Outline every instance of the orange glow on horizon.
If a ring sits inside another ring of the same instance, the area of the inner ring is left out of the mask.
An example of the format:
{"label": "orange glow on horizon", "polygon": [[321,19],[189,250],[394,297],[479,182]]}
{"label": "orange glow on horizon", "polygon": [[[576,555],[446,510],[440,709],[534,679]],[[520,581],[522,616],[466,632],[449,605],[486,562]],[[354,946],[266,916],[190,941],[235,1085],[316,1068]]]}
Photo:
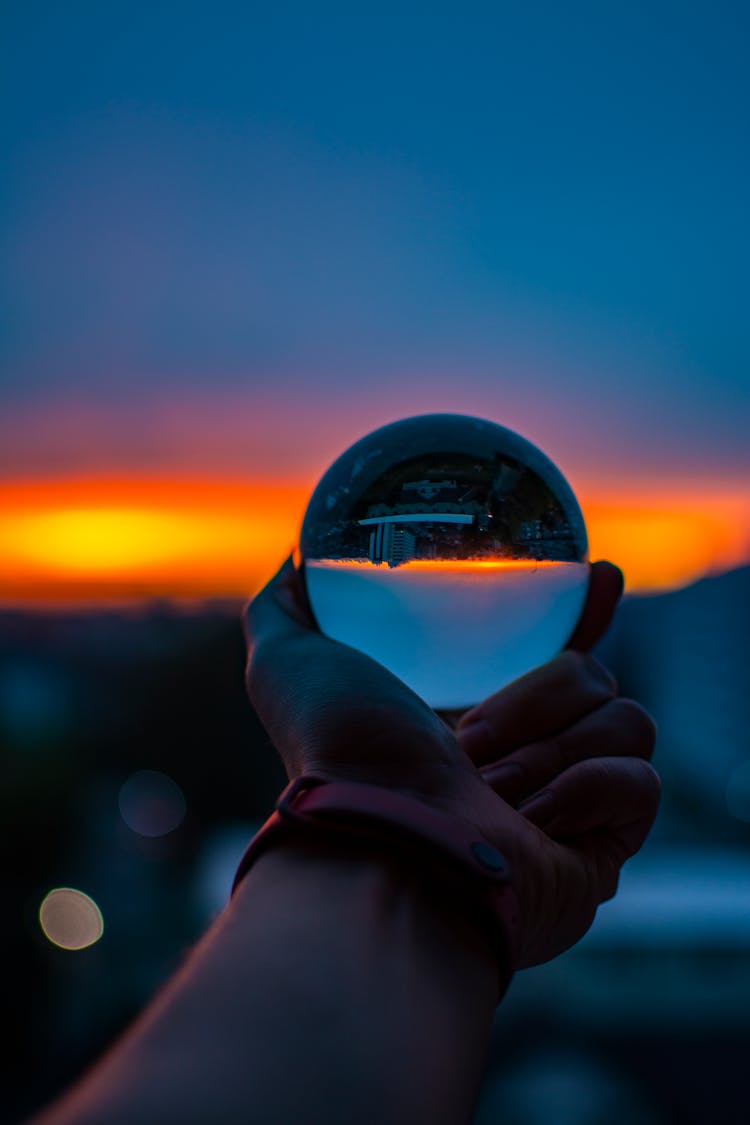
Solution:
{"label": "orange glow on horizon", "polygon": [[97,576],[132,571],[165,563],[176,563],[187,553],[194,555],[201,542],[194,517],[164,511],[122,507],[85,507],[24,513],[7,519],[4,538],[20,559],[25,560],[30,567],[45,567],[52,558],[60,573]]}
{"label": "orange glow on horizon", "polygon": [[581,498],[589,536],[590,558],[608,558],[624,569],[627,592],[649,592],[681,587],[708,574],[722,572],[750,562],[750,497],[747,493],[675,491],[670,492],[641,493],[629,496],[606,498],[594,495]]}
{"label": "orange glow on horizon", "polygon": [[[536,570],[540,568],[579,565],[574,563],[555,560],[514,559],[416,559],[408,560],[398,565],[398,570],[423,571],[443,571],[464,572],[478,570]],[[346,565],[359,565],[380,568],[388,565],[383,563],[378,564],[367,560],[345,560]],[[340,564],[340,560],[315,560],[315,565],[334,568]]]}
{"label": "orange glow on horizon", "polygon": [[155,597],[196,598],[247,597],[275,572],[285,553],[291,552],[310,489],[261,481],[254,483],[194,481],[77,481],[0,483],[0,604],[130,602]]}
{"label": "orange glow on horizon", "polygon": [[[0,482],[0,605],[132,603],[155,597],[187,599],[248,597],[268,579],[294,547],[307,500],[315,481],[283,484],[268,480],[239,481],[203,480],[77,480]],[[663,488],[652,493],[580,492],[589,533],[591,558],[609,558],[624,569],[628,591],[662,590],[684,585],[708,573],[729,569],[750,561],[750,497],[721,489]],[[498,567],[497,561],[471,560],[469,565]],[[523,559],[499,564],[529,566]]]}

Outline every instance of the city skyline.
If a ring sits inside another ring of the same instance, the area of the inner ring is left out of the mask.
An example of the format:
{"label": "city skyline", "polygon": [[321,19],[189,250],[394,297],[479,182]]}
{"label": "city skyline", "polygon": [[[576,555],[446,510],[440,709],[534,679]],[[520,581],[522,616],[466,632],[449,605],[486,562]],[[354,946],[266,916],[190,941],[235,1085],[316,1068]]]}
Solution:
{"label": "city skyline", "polygon": [[[353,472],[345,486],[331,493],[334,483],[327,474],[319,486],[328,495],[313,524],[306,517],[300,549],[306,558],[362,560],[394,566],[418,559],[448,560],[555,559],[562,561],[583,561],[588,547],[582,517],[566,483],[560,480],[560,494],[524,459],[512,456],[500,444],[493,447],[492,455],[480,447],[472,456],[447,449],[416,456],[387,454],[379,459],[380,431],[376,431],[357,455],[356,465],[379,466],[370,480],[360,488],[362,470]],[[528,446],[528,456],[542,462],[537,451]],[[348,478],[346,469],[341,473],[341,484]]]}

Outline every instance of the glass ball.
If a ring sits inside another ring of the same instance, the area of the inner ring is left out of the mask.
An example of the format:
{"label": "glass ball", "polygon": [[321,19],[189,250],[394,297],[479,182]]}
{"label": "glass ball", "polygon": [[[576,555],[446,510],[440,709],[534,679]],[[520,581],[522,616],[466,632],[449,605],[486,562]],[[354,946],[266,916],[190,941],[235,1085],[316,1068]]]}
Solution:
{"label": "glass ball", "polygon": [[304,516],[296,558],[317,623],[322,633],[364,652],[396,675],[436,710],[463,710],[559,653],[574,630],[585,601],[588,581],[587,538],[582,513],[570,486],[548,457],[523,437],[491,421],[455,414],[430,414],[404,419],[377,429],[348,448],[325,473],[313,493]]}

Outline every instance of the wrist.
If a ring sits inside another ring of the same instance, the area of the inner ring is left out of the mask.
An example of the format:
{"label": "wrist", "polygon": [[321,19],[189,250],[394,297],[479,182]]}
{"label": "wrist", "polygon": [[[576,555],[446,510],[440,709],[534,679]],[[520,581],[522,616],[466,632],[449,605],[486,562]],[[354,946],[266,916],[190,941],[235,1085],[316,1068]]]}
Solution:
{"label": "wrist", "polygon": [[[329,1065],[341,1069],[343,1083],[310,1103],[330,1107],[330,1121],[399,1122],[426,1120],[441,1124],[463,1119],[480,1083],[497,995],[497,961],[481,930],[430,892],[420,877],[383,854],[359,845],[345,853],[322,840],[307,844],[289,838],[263,854],[240,885],[226,917],[248,972],[268,990],[269,1000],[261,1007],[265,1033],[270,1022],[284,1041],[300,1045],[285,1049],[295,1062],[295,1086],[307,1088],[302,1072],[310,1069],[314,1083],[324,1082]],[[276,1088],[283,1099],[289,1086],[287,1073]],[[290,1112],[280,1120],[307,1120]],[[241,981],[233,978],[232,989],[240,993]],[[245,1003],[253,1007],[253,998],[245,994]]]}
{"label": "wrist", "polygon": [[309,954],[309,944],[320,933],[328,943],[337,929],[335,943],[350,946],[356,958],[358,950],[372,944],[399,945],[402,957],[428,965],[447,982],[472,979],[476,996],[486,997],[491,1008],[497,1003],[498,992],[504,990],[508,982],[498,963],[497,952],[481,919],[467,906],[460,876],[405,862],[397,846],[382,846],[364,838],[351,840],[345,850],[327,835],[311,837],[292,833],[261,854],[236,889],[234,900],[239,908],[257,914],[260,904],[272,904],[271,913],[278,917],[285,902]]}
{"label": "wrist", "polygon": [[484,935],[484,942],[494,950],[501,999],[517,963],[520,918],[518,904],[505,857],[470,823],[440,811],[418,799],[368,784],[334,781],[312,773],[294,780],[281,794],[274,813],[251,842],[238,868],[233,893],[253,863],[280,845],[296,851],[300,857],[323,859],[330,864],[337,858],[344,863],[378,862],[406,887],[418,887],[423,900],[452,919],[456,927],[466,931],[459,918]]}

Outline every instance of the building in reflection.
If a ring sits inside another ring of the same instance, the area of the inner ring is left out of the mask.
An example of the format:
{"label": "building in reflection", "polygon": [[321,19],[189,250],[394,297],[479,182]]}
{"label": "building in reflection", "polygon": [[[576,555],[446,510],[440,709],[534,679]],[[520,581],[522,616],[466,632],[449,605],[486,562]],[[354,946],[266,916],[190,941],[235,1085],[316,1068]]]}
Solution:
{"label": "building in reflection", "polygon": [[368,557],[374,563],[386,562],[390,566],[397,566],[416,558],[433,558],[440,557],[439,545],[446,539],[444,525],[471,525],[474,521],[474,516],[466,513],[441,513],[433,512],[405,512],[371,517],[358,521],[360,526],[370,527]]}
{"label": "building in reflection", "polygon": [[375,523],[369,537],[369,547],[368,556],[371,561],[377,563],[385,562],[393,566],[399,565],[415,557],[416,551],[416,536],[404,525],[394,520],[383,520]]}

